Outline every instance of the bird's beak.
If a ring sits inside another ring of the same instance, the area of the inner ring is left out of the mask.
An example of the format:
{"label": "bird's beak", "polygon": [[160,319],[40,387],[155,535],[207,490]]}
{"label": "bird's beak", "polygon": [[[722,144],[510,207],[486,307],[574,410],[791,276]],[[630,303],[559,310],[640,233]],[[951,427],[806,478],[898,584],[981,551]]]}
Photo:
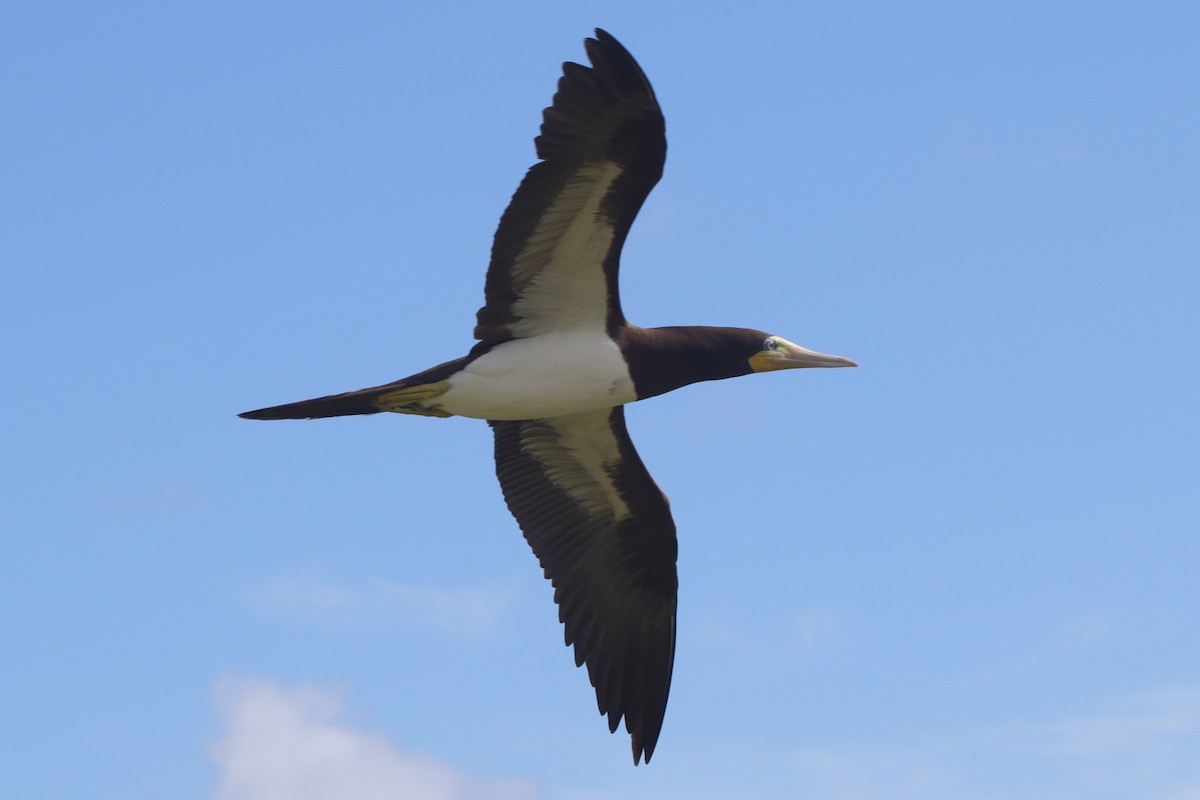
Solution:
{"label": "bird's beak", "polygon": [[749,359],[752,369],[756,372],[761,372],[797,368],[814,368],[857,367],[857,363],[844,357],[816,352],[781,338],[773,337],[777,344],[776,349],[760,351]]}

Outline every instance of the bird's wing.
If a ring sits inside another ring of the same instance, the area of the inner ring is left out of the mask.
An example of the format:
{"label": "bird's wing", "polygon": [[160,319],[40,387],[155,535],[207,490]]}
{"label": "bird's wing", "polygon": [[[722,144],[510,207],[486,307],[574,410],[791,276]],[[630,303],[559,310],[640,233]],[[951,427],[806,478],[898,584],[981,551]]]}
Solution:
{"label": "bird's wing", "polygon": [[484,346],[508,339],[533,336],[556,330],[585,328],[615,330],[623,323],[617,283],[620,252],[636,214],[661,175],[666,153],[664,120],[650,84],[635,60],[616,39],[599,29],[595,38],[584,41],[591,68],[568,62],[534,145],[541,161],[530,168],[502,216],[494,240],[485,289],[485,305],[478,311],[475,336]]}
{"label": "bird's wing", "polygon": [[668,502],[645,468],[627,433],[622,407],[548,419],[493,422],[497,474],[507,503],[554,588],[567,645],[574,645],[577,666],[586,663],[602,714],[607,714],[611,732],[616,730],[623,715],[632,740],[635,764],[643,754],[649,763],[663,722],[674,658],[677,585],[677,540]]}

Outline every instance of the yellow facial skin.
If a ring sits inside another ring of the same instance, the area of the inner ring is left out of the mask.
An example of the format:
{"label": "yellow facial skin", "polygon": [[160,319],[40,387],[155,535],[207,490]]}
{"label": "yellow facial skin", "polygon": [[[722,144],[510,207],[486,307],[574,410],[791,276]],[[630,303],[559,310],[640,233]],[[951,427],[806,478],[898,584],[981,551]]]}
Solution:
{"label": "yellow facial skin", "polygon": [[812,368],[857,367],[856,362],[843,357],[816,352],[777,336],[770,336],[764,341],[763,348],[748,359],[753,372],[763,372],[797,368]]}

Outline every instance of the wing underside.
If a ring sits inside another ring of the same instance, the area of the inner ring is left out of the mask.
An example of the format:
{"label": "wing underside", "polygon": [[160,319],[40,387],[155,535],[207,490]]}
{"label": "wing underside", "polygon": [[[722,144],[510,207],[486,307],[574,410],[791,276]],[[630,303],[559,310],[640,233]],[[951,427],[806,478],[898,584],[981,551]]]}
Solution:
{"label": "wing underside", "polygon": [[621,406],[610,410],[539,420],[489,422],[495,433],[496,469],[506,502],[553,585],[567,644],[574,646],[577,665],[586,664],[601,713],[607,715],[611,731],[615,731],[622,717],[631,736],[635,762],[643,756],[649,762],[662,725],[673,667],[677,586],[675,528],[666,498],[648,473],[629,438]]}
{"label": "wing underside", "polygon": [[486,343],[567,328],[594,327],[613,331],[623,323],[617,284],[620,252],[634,218],[662,172],[666,149],[663,117],[651,87],[635,60],[614,38],[599,30],[595,38],[584,42],[592,68],[568,62],[535,143],[540,162],[530,168],[502,217],[496,233],[485,288],[486,303],[478,312],[475,336]]}

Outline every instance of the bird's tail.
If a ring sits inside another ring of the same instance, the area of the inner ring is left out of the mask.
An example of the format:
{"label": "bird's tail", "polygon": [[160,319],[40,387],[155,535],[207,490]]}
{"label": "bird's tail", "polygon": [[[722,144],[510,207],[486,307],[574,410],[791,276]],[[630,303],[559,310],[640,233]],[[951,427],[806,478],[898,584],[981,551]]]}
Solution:
{"label": "bird's tail", "polygon": [[429,384],[409,385],[404,381],[390,384],[245,412],[237,415],[242,418],[259,420],[310,419],[340,416],[372,414],[384,411],[438,417],[448,417],[453,415],[428,402],[444,393],[449,387],[447,380]]}
{"label": "bird's tail", "polygon": [[389,384],[245,412],[237,415],[242,418],[260,420],[307,419],[372,414],[384,411],[440,417],[453,416],[449,412],[443,411],[433,401],[449,389],[448,378],[460,370],[471,358],[465,357],[451,361]]}
{"label": "bird's tail", "polygon": [[242,418],[259,420],[310,419],[352,415],[372,414],[387,410],[377,404],[380,396],[398,387],[394,383],[386,386],[376,387],[311,399],[245,412],[237,415]]}

